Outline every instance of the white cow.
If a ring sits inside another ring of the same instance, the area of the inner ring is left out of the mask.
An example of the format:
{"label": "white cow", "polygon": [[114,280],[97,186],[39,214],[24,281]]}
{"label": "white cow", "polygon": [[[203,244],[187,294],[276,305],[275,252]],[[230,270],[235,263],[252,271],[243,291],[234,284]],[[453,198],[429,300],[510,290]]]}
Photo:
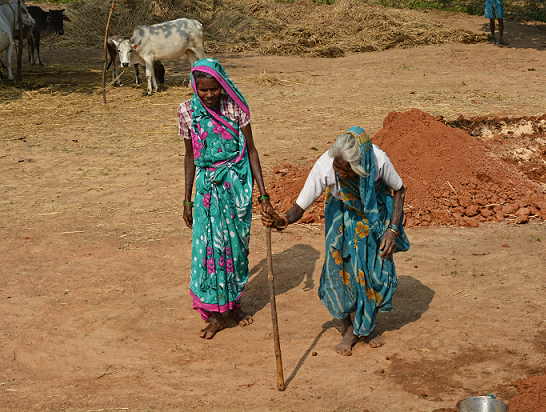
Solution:
{"label": "white cow", "polygon": [[[118,48],[120,43],[125,40],[129,40],[129,37],[119,36],[117,35],[108,37],[107,42],[107,47],[110,57],[110,62],[108,63],[107,70],[109,70],[110,66],[113,65],[112,76],[112,84],[117,82],[119,86],[123,86],[120,77],[117,66],[119,60],[119,53]],[[130,64],[134,69],[136,85],[140,85],[139,72],[138,66],[140,64],[144,65],[144,62],[134,53],[130,54],[131,59]],[[164,83],[164,79],[165,69],[159,60],[154,62],[154,74],[157,81],[162,84]]]}
{"label": "white cow", "polygon": [[[13,34],[14,30],[19,30],[20,26],[17,10],[17,0],[10,0],[9,3],[0,5],[0,52],[7,50],[6,64],[8,73],[8,80],[13,81],[14,79],[11,68],[11,63],[13,51],[13,44],[14,38]],[[23,25],[27,25],[29,26],[34,25],[35,21],[30,15],[23,1],[21,1],[21,17]]]}
{"label": "white cow", "polygon": [[[154,60],[174,60],[186,55],[192,66],[197,60],[205,58],[202,23],[192,19],[181,18],[175,20],[148,26],[139,26],[135,28],[132,37],[119,43],[118,47],[121,65],[128,68],[135,61],[135,57],[140,60],[139,64],[145,64],[148,84],[147,95],[158,90],[153,68]],[[135,56],[131,56],[134,52]]]}

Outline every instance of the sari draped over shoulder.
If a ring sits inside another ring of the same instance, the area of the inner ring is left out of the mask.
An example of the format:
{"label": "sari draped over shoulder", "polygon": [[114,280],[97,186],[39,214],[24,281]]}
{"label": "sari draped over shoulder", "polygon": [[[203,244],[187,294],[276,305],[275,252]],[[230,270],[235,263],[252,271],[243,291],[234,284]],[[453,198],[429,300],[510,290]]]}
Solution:
{"label": "sari draped over shoulder", "polygon": [[[252,191],[253,181],[248,154],[246,148],[246,140],[240,126],[234,121],[213,108],[207,107],[200,99],[197,92],[195,79],[192,74],[191,83],[195,93],[191,101],[192,119],[191,134],[196,170],[196,189],[194,204],[190,295],[193,300],[193,306],[201,315],[203,319],[208,319],[211,311],[223,312],[240,306],[240,299],[249,276],[248,265],[249,239],[252,216]],[[250,115],[247,103],[242,95],[219,62],[213,59],[204,59],[196,62],[192,69],[208,73],[216,79],[223,89],[246,114]]]}
{"label": "sari draped over shoulder", "polygon": [[[392,311],[392,297],[397,287],[397,278],[393,258],[381,259],[379,247],[383,236],[391,221],[393,210],[393,199],[390,188],[381,180],[374,182],[375,168],[375,161],[372,142],[363,129],[354,127],[348,131],[359,140],[362,158],[361,164],[368,176],[344,180],[339,179],[341,199],[334,198],[327,188],[325,203],[326,255],[322,271],[319,289],[319,297],[334,318],[344,319],[351,313],[356,312],[353,323],[355,335],[368,336],[374,329],[377,311]],[[400,223],[400,235],[397,239],[395,252],[409,250],[409,241]]]}

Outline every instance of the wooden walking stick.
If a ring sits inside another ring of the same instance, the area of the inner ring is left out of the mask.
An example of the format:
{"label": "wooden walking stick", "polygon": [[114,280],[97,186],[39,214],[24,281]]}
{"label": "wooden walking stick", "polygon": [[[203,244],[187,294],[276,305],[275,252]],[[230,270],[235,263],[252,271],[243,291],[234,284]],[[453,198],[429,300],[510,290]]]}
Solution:
{"label": "wooden walking stick", "polygon": [[105,104],[107,103],[106,98],[106,71],[108,59],[108,35],[112,16],[114,9],[115,4],[115,0],[113,0],[112,3],[111,8],[108,19],[105,32],[104,49],[104,61],[102,79],[102,85],[103,103]]}
{"label": "wooden walking stick", "polygon": [[274,277],[272,260],[271,241],[271,227],[266,227],[266,244],[267,254],[268,276],[270,295],[271,313],[273,328],[274,345],[277,371],[277,389],[282,392],[285,388],[282,364],[282,357],[279,336],[278,325],[275,296]]}

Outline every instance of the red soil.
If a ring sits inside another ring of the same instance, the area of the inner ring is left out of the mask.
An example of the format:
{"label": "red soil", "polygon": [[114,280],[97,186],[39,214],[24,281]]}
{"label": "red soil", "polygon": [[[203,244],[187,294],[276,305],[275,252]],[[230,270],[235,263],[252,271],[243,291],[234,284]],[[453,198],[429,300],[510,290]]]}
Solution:
{"label": "red soil", "polygon": [[[392,112],[384,119],[383,128],[373,137],[373,142],[386,152],[403,180],[407,190],[405,206],[406,226],[450,225],[475,227],[481,222],[509,222],[525,223],[532,219],[546,220],[546,197],[538,184],[530,180],[513,165],[501,160],[465,131],[447,126],[441,120],[419,110],[413,109],[406,112]],[[311,167],[301,168],[288,163],[275,171],[268,189],[272,199],[277,202],[276,207],[279,211],[286,211],[294,203]],[[305,213],[302,223],[323,222],[323,197]]]}
{"label": "red soil", "polygon": [[510,412],[546,412],[546,375],[541,375],[529,378],[516,380],[512,385],[518,389],[520,395],[511,399],[509,403],[509,408]]}

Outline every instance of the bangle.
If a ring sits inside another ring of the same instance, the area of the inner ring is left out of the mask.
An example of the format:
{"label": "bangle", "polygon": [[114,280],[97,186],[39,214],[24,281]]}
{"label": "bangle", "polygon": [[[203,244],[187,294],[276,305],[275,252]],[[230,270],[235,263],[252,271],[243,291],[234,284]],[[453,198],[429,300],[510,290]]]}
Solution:
{"label": "bangle", "polygon": [[269,200],[270,198],[271,197],[267,194],[264,194],[258,197],[258,202],[260,202],[265,199]]}
{"label": "bangle", "polygon": [[395,233],[395,234],[398,238],[399,234],[396,230],[393,230],[395,229],[389,227],[388,229],[387,227],[387,231],[391,231],[391,232]]}
{"label": "bangle", "polygon": [[388,229],[389,229],[395,232],[397,235],[398,237],[400,234],[400,230],[396,225],[392,224],[391,223],[388,227]]}
{"label": "bangle", "polygon": [[193,207],[194,203],[191,201],[184,200],[183,203],[184,206],[187,206],[191,208]]}

